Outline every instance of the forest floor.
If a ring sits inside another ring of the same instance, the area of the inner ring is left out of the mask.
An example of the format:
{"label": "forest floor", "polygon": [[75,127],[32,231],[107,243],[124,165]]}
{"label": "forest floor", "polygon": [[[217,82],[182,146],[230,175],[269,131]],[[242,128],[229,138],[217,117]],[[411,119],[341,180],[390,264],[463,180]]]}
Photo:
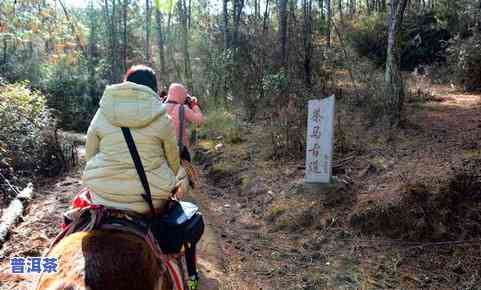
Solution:
{"label": "forest floor", "polygon": [[[82,187],[80,179],[84,161],[80,166],[67,175],[59,178],[53,178],[44,180],[35,184],[35,196],[28,206],[19,224],[13,228],[9,238],[0,249],[0,290],[23,290],[32,289],[39,275],[29,275],[10,274],[10,266],[9,259],[16,256],[21,257],[37,257],[42,255],[48,247],[52,239],[59,233],[62,220],[62,215],[69,207],[72,199],[76,193],[80,191]],[[252,289],[236,278],[236,273],[226,272],[226,262],[219,244],[216,230],[210,219],[210,210],[207,206],[207,196],[200,192],[195,198],[196,202],[201,205],[206,224],[206,228],[202,240],[199,245],[199,269],[201,273],[201,288],[207,290],[213,290],[224,289],[228,290],[239,289]],[[241,288],[230,288],[234,280],[236,285],[242,285]],[[83,151],[80,149],[81,161],[83,157]],[[187,198],[193,200],[192,196]]]}
{"label": "forest floor", "polygon": [[447,86],[432,85],[429,92],[421,99],[410,99],[401,128],[387,132],[358,126],[356,118],[344,120],[345,124],[341,129],[348,140],[345,152],[336,153],[334,173],[338,180],[337,184],[320,189],[303,185],[304,161],[272,161],[266,152],[271,138],[266,129],[259,125],[246,127],[242,132],[243,142],[227,145],[220,151],[214,150],[217,141],[201,141],[199,159],[208,177],[207,189],[217,225],[221,233],[221,242],[230,267],[246,281],[252,281],[258,289],[478,289],[481,284],[481,242],[479,238],[481,231],[481,186],[478,172],[466,164],[466,160],[475,162],[481,158],[481,95],[458,92]]}
{"label": "forest floor", "polygon": [[[336,155],[334,172],[338,181],[335,185],[320,189],[303,186],[303,161],[272,161],[266,152],[268,136],[263,126],[245,125],[242,142],[215,149],[221,138],[200,141],[195,158],[203,172],[204,183],[196,198],[202,206],[210,226],[201,246],[201,265],[207,282],[224,290],[286,289],[479,289],[481,282],[480,201],[458,193],[481,189],[475,178],[466,180],[464,161],[481,159],[481,95],[456,92],[445,86],[431,86],[430,97],[421,102],[409,102],[403,127],[386,135],[374,129],[343,132],[352,138],[359,134],[359,144],[350,144],[345,148],[357,148]],[[6,275],[9,256],[39,256],[58,231],[61,213],[66,210],[72,197],[80,188],[80,169],[62,178],[45,180],[36,186],[36,197],[30,204],[22,221],[14,228],[10,238],[0,251],[1,289],[28,289],[32,284],[32,277]]]}

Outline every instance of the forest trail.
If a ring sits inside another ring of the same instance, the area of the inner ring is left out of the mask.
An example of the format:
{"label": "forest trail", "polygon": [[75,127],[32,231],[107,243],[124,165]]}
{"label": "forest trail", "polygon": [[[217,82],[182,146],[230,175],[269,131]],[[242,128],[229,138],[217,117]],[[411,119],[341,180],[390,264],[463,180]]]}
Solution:
{"label": "forest trail", "polygon": [[[221,152],[210,150],[203,166],[209,170],[209,180],[206,184],[217,225],[221,232],[222,243],[231,268],[251,284],[249,289],[374,289],[391,288],[396,284],[402,289],[417,289],[428,286],[437,287],[453,286],[452,281],[444,280],[447,275],[457,275],[456,270],[439,268],[439,265],[456,265],[458,257],[445,256],[446,249],[434,247],[428,250],[415,252],[401,244],[381,245],[371,236],[365,236],[352,226],[350,219],[355,210],[381,202],[399,199],[407,184],[416,182],[432,184],[452,177],[452,169],[470,154],[480,154],[481,141],[481,95],[464,93],[442,85],[430,85],[428,97],[420,101],[412,102],[407,106],[406,121],[401,129],[395,130],[389,141],[375,140],[374,150],[366,150],[344,165],[343,173],[334,173],[342,180],[347,174],[353,184],[352,189],[340,189],[333,201],[319,201],[319,194],[311,195],[302,191],[303,169],[303,160],[286,161],[282,163],[262,158],[265,148],[261,145],[266,139],[265,129],[260,126],[252,126],[245,130],[244,143],[226,145],[226,149]],[[454,248],[461,254],[467,267],[479,265],[476,261],[462,254],[470,252],[462,247]],[[392,270],[392,259],[404,264],[397,270]],[[433,279],[424,283],[425,276]],[[375,239],[390,239],[382,236]]]}
{"label": "forest trail", "polygon": [[[360,249],[354,244],[338,244],[333,237],[341,231],[346,233],[346,228],[334,230],[326,229],[323,243],[319,244],[320,250],[299,245],[312,243],[311,237],[295,232],[291,233],[278,230],[280,223],[267,221],[259,212],[266,211],[262,204],[268,204],[277,198],[274,194],[287,188],[294,177],[301,178],[302,171],[288,172],[268,188],[267,194],[251,194],[234,185],[229,178],[217,180],[204,171],[204,183],[195,199],[200,204],[207,221],[207,228],[200,245],[199,262],[203,280],[202,290],[218,289],[227,290],[278,289],[288,284],[311,283],[309,279],[335,279],[337,284],[330,284],[333,288],[351,285],[352,266],[357,257],[351,257],[354,250],[360,260],[383,257],[384,252],[393,250],[380,248],[375,250]],[[385,173],[368,179],[359,193],[359,201],[389,196],[397,191],[396,185],[391,178],[403,170],[410,169],[412,175],[421,178],[447,174],[449,168],[457,157],[478,152],[477,142],[481,139],[480,95],[456,92],[447,86],[434,86],[431,91],[431,100],[420,104],[426,109],[414,111],[409,115],[406,132],[400,139],[396,153],[397,164]],[[28,207],[23,219],[13,230],[9,239],[0,250],[0,289],[31,289],[36,276],[18,275],[9,275],[9,256],[40,256],[58,231],[62,213],[67,209],[74,194],[81,189],[80,179],[81,167],[67,176],[43,180],[41,184],[36,184],[35,197]],[[263,187],[257,182],[271,176],[284,175],[285,171],[263,167],[255,179],[254,187]],[[399,275],[415,278],[425,272],[421,268],[416,275],[403,268],[397,273],[377,272],[388,281]],[[237,168],[244,174],[251,174],[255,166],[251,163],[245,163],[243,168]],[[419,264],[419,260],[406,258],[407,266]],[[223,154],[232,154],[237,160],[239,152],[230,152],[226,150]],[[316,258],[316,251],[324,251],[322,259]],[[222,156],[221,162],[230,162],[229,156]],[[425,265],[425,270],[435,271],[432,265]],[[359,262],[359,269],[372,268]],[[377,186],[376,190],[370,191],[371,186]],[[335,214],[346,215],[342,210]],[[310,263],[298,263],[307,259]],[[330,264],[337,266],[330,268]]]}
{"label": "forest trail", "polygon": [[[64,177],[45,180],[40,184],[36,185],[34,198],[28,206],[22,219],[10,233],[10,237],[0,250],[0,290],[22,290],[33,289],[38,275],[15,275],[9,274],[10,270],[9,258],[15,256],[41,256],[52,240],[60,230],[59,226],[62,221],[62,214],[69,208],[72,198],[82,187],[80,180],[81,176],[81,166],[73,172]],[[212,222],[210,221],[208,203],[205,196],[201,193],[196,196],[194,200],[201,205],[202,212],[205,217],[206,227],[204,234],[198,248],[198,264],[201,276],[201,290],[207,290],[230,289],[223,284],[223,280],[233,280],[232,276],[227,275],[221,249]]]}
{"label": "forest trail", "polygon": [[[0,245],[0,289],[30,289],[34,277],[8,274],[10,256],[40,256],[60,229],[61,216],[80,187],[80,169],[72,170],[75,146],[85,143],[70,132],[86,132],[108,87],[128,79],[162,94],[174,82],[184,84],[188,94],[199,99],[189,106],[201,110],[205,120],[197,132],[193,159],[201,172],[202,183],[193,199],[201,205],[208,227],[200,246],[200,264],[208,289],[233,290],[408,289],[481,289],[481,48],[481,0],[380,0],[230,1],[152,1],[0,0],[0,214],[17,198],[19,188],[33,181],[35,198],[28,201],[23,218],[14,225],[8,241]],[[308,148],[307,100],[324,98],[335,94],[334,139],[321,135],[320,142],[332,141],[330,185],[313,186],[305,183],[306,152],[321,157],[316,146]],[[0,223],[0,241],[5,236]],[[152,71],[136,66],[148,65]],[[127,103],[144,102],[138,98]]]}
{"label": "forest trail", "polygon": [[[460,165],[463,160],[480,154],[479,148],[481,137],[481,119],[480,115],[481,95],[474,93],[464,93],[445,85],[430,85],[424,100],[419,103],[414,102],[407,106],[405,114],[406,118],[402,130],[395,130],[387,143],[379,146],[378,151],[366,154],[376,161],[383,170],[380,174],[374,175],[367,179],[361,176],[363,187],[359,193],[359,200],[378,200],[382,198],[396,198],[405,181],[413,183],[436,179],[449,177],[454,166]],[[365,162],[359,162],[359,167],[365,167]]]}
{"label": "forest trail", "polygon": [[479,110],[481,103],[481,97],[479,94],[469,93],[462,93],[444,85],[434,85],[431,89],[432,98],[433,102],[425,105],[426,108],[431,109],[426,112],[425,127],[431,129],[435,132],[445,132],[449,136],[455,138],[457,133],[464,131],[471,131],[480,127],[481,121],[479,117]]}

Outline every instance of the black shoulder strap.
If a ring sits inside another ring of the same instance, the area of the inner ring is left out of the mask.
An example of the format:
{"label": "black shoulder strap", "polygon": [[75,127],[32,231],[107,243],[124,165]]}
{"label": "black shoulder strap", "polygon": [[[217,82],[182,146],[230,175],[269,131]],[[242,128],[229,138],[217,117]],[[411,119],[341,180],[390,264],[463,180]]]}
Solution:
{"label": "black shoulder strap", "polygon": [[183,104],[181,104],[179,108],[179,135],[178,144],[179,150],[182,150],[183,148],[183,139],[185,123],[185,109]]}
{"label": "black shoulder strap", "polygon": [[152,200],[151,193],[148,181],[141,160],[131,133],[129,128],[121,127],[122,132],[135,166],[138,175],[144,189],[144,193],[142,195],[143,199],[148,203],[152,216],[152,218],[155,214],[155,211]]}

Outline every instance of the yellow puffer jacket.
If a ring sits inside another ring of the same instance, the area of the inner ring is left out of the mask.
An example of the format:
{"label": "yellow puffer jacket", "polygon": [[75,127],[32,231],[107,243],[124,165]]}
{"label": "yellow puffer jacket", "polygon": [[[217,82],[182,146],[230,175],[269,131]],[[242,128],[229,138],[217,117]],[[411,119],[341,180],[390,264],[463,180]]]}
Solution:
{"label": "yellow puffer jacket", "polygon": [[87,134],[86,151],[87,164],[83,176],[83,183],[91,190],[93,203],[123,210],[130,210],[140,213],[145,213],[149,210],[148,206],[141,196],[144,191],[140,181],[120,127],[126,127],[130,129],[145,170],[149,183],[155,208],[159,207],[170,195],[172,190],[177,186],[183,186],[184,190],[188,190],[188,182],[184,171],[180,166],[175,130],[172,121],[165,112],[164,107],[156,93],[148,87],[129,82],[125,82],[107,87],[101,100],[99,108],[90,124]]}

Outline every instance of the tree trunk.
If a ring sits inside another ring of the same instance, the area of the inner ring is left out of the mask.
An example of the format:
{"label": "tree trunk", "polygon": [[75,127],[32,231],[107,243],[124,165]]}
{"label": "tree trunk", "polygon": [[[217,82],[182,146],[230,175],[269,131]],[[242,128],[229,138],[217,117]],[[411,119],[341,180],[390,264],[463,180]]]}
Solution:
{"label": "tree trunk", "polygon": [[341,23],[343,23],[343,11],[342,0],[338,0],[338,10]]}
{"label": "tree trunk", "polygon": [[[175,57],[175,52],[176,50],[175,45],[173,41],[169,41],[165,44],[167,44],[167,56],[171,58],[170,60],[175,70],[175,78],[179,80],[182,79],[182,74],[180,66],[179,66]],[[167,23],[166,36],[169,36],[172,29],[172,9],[169,11]]]}
{"label": "tree trunk", "polygon": [[258,6],[257,11],[258,11],[257,14],[258,12],[257,17],[257,19],[261,19],[261,0],[257,0],[256,2],[257,4],[257,8]]}
{"label": "tree trunk", "polygon": [[128,10],[129,0],[124,0],[123,5],[123,39],[122,54],[123,68],[123,72],[126,72],[128,64],[127,65],[127,60],[128,54],[127,56],[128,48]]}
{"label": "tree trunk", "polygon": [[112,8],[110,13],[109,10],[109,0],[104,0],[105,8],[105,13],[106,21],[109,27],[110,49],[110,55],[111,69],[110,82],[115,83],[120,80],[120,76],[117,55],[117,34],[116,23],[115,18],[116,20],[116,11],[117,9],[116,4],[116,0],[112,0]]}
{"label": "tree trunk", "polygon": [[169,83],[169,78],[167,74],[165,62],[164,42],[164,38],[162,30],[163,17],[159,9],[156,9],[156,15],[155,13],[156,18],[158,37],[159,58],[160,66],[160,79],[163,83],[163,85],[167,85],[168,81]]}
{"label": "tree trunk", "polygon": [[240,22],[244,5],[244,0],[234,0],[234,26],[233,43],[234,47],[238,47],[240,45],[239,44]]}
{"label": "tree trunk", "polygon": [[405,94],[403,81],[400,69],[400,35],[404,12],[407,4],[408,0],[391,0],[390,9],[388,35],[388,43],[384,81],[385,83],[384,94],[387,112],[392,126],[397,126],[400,121],[404,98]]}
{"label": "tree trunk", "polygon": [[319,0],[319,4],[320,16],[322,26],[324,26],[325,22],[325,17],[326,17],[324,9],[324,0]]}
{"label": "tree trunk", "polygon": [[113,68],[114,76],[113,78],[114,82],[119,82],[121,79],[121,73],[117,62],[118,54],[118,42],[116,16],[117,18],[117,1],[113,0],[112,13],[112,19],[113,39],[113,55],[112,64]]}
{"label": "tree trunk", "polygon": [[6,65],[7,61],[8,49],[8,45],[7,38],[5,37],[3,37],[3,59],[2,64],[5,65]]}
{"label": "tree trunk", "polygon": [[[287,38],[289,38],[289,35],[296,35],[297,33],[297,20],[296,16],[297,6],[297,2],[295,1],[288,1],[289,7],[289,12],[287,18],[288,18],[287,23],[288,21],[287,30]],[[289,56],[289,47],[287,47],[287,53]],[[287,42],[287,46],[289,44],[288,40]]]}
{"label": "tree trunk", "polygon": [[269,0],[266,0],[266,4],[264,13],[263,26],[263,34],[265,35],[266,31],[267,33],[268,26],[269,10]]}
{"label": "tree trunk", "polygon": [[279,18],[278,22],[279,27],[278,32],[279,30],[279,38],[281,50],[281,61],[283,66],[287,66],[287,5],[288,1],[286,0],[278,0],[278,12]]}
{"label": "tree trunk", "polygon": [[[334,30],[338,37],[341,48],[342,48],[345,59],[348,63],[352,59],[349,55],[346,49],[343,38],[338,28],[334,22],[333,24]],[[357,92],[357,96],[358,100],[361,100],[361,96],[360,96],[357,84],[353,73],[353,68],[352,70],[353,65],[354,64],[350,63],[348,65],[348,73],[354,88],[354,91]]]}
{"label": "tree trunk", "polygon": [[145,23],[145,42],[144,46],[145,54],[145,64],[149,64],[151,59],[150,52],[150,37],[151,17],[151,0],[146,0],[145,3],[145,18],[146,16]]}
{"label": "tree trunk", "polygon": [[304,80],[306,85],[309,90],[312,86],[312,81],[311,83],[312,75],[311,61],[312,55],[312,29],[311,20],[312,0],[303,0],[304,24]]}
{"label": "tree trunk", "polygon": [[[80,34],[77,30],[77,28],[74,23],[70,17],[70,13],[68,12],[66,7],[62,1],[60,0],[58,0],[58,1],[62,8],[65,16],[69,24],[73,34],[75,35],[78,45],[80,48],[84,56],[85,54],[86,56],[86,51],[84,45],[80,36]],[[115,7],[115,3],[114,1],[114,5]],[[17,1],[13,2],[16,3],[16,2]]]}
{"label": "tree trunk", "polygon": [[171,25],[172,15],[172,11],[169,11],[168,18],[167,27],[167,31],[170,32],[171,30]]}
{"label": "tree trunk", "polygon": [[191,0],[187,0],[189,1],[188,4],[188,27],[190,30],[191,26],[192,17],[191,13],[192,9],[191,8],[192,1]]}
{"label": "tree trunk", "polygon": [[97,64],[97,29],[98,25],[97,20],[97,13],[92,0],[91,0],[89,10],[89,15],[90,25],[89,50],[88,65],[89,89],[88,87],[92,108],[98,106],[98,101],[96,90],[96,79],[95,68]]}
{"label": "tree trunk", "polygon": [[117,55],[118,51],[117,40],[117,24],[115,20],[117,13],[117,2],[114,0],[112,2],[112,24],[111,22],[112,28],[112,58],[111,62],[112,68],[112,72],[114,73],[113,80],[114,82],[118,82],[120,79],[120,75],[119,68],[117,64]]}
{"label": "tree trunk", "polygon": [[481,0],[479,0],[479,2],[478,6],[479,10],[478,13],[479,11],[478,18],[478,30],[481,29]]}
{"label": "tree trunk", "polygon": [[189,50],[189,39],[188,22],[187,7],[186,0],[181,0],[177,3],[179,3],[179,11],[181,20],[182,30],[182,47],[184,59],[184,74],[187,87],[193,94],[193,90],[194,92],[193,83],[191,65],[190,55]]}
{"label": "tree trunk", "polygon": [[229,21],[228,4],[228,0],[223,0],[223,22],[224,44],[224,49],[228,49],[230,45],[229,36]]}
{"label": "tree trunk", "polygon": [[330,48],[331,46],[331,27],[332,15],[331,0],[326,0],[327,17],[326,30],[326,39],[327,47]]}

